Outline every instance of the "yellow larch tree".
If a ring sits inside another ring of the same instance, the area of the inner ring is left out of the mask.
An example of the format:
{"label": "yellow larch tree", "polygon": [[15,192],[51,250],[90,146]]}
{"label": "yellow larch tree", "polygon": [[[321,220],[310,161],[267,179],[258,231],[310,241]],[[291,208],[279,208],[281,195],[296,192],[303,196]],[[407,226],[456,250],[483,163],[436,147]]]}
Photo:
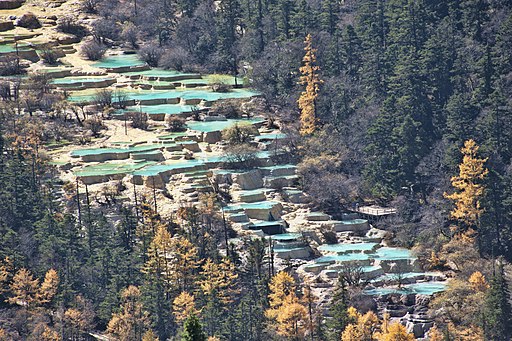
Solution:
{"label": "yellow larch tree", "polygon": [[122,307],[120,313],[114,313],[108,324],[107,329],[108,333],[114,336],[118,340],[123,341],[138,340],[142,339],[142,337],[149,329],[149,320],[147,312],[143,310],[141,299],[141,291],[135,286],[130,286],[122,291],[121,296]]}
{"label": "yellow larch tree", "polygon": [[275,326],[278,334],[282,336],[289,337],[297,339],[302,337],[308,329],[308,311],[306,307],[300,303],[295,291],[296,287],[294,279],[288,273],[281,271],[272,278],[269,286],[270,290],[269,298],[270,308],[264,313],[268,318],[276,322]]}
{"label": "yellow larch tree", "polygon": [[159,341],[159,339],[156,335],[152,330],[148,330],[143,336],[142,339],[142,341]]}
{"label": "yellow larch tree", "polygon": [[68,308],[64,313],[64,325],[71,339],[74,340],[75,338],[78,339],[83,331],[84,331],[87,324],[82,313],[78,309],[72,308]]}
{"label": "yellow larch tree", "polygon": [[236,286],[236,282],[238,275],[235,271],[235,266],[227,257],[217,264],[208,258],[202,266],[201,275],[201,280],[199,281],[199,285],[204,296],[209,297],[215,297],[223,307],[227,307],[233,300],[233,296],[238,293]]}
{"label": "yellow larch tree", "polygon": [[182,291],[186,291],[193,280],[196,270],[199,266],[198,257],[198,248],[186,238],[182,236],[174,236],[171,241],[171,247],[170,252],[166,257],[167,261],[168,275],[167,277],[170,282]]}
{"label": "yellow larch tree", "polygon": [[41,332],[38,336],[38,339],[41,341],[59,341],[62,339],[61,338],[58,332],[45,325],[44,327],[43,325]]}
{"label": "yellow larch tree", "polygon": [[193,295],[192,295],[187,292],[183,291],[173,300],[173,313],[177,322],[180,324],[184,321],[191,315],[197,315],[198,313],[195,303],[195,299]]}
{"label": "yellow larch tree", "polygon": [[42,283],[37,296],[39,303],[41,304],[50,303],[53,298],[56,295],[59,283],[59,277],[57,273],[54,269],[51,269],[46,272],[45,277]]}
{"label": "yellow larch tree", "polygon": [[308,313],[306,307],[298,302],[298,300],[295,296],[291,295],[278,310],[276,318],[277,324],[277,333],[280,335],[297,339],[302,337],[308,329],[307,319]]}
{"label": "yellow larch tree", "polygon": [[188,286],[192,283],[195,272],[198,267],[198,251],[196,246],[183,236],[177,235],[173,237],[167,229],[165,225],[160,223],[155,228],[154,236],[148,248],[148,257],[145,266],[145,271],[156,276],[161,276],[165,284],[166,291],[178,290],[178,292],[188,290]]}
{"label": "yellow larch tree", "polygon": [[169,290],[171,284],[169,279],[171,276],[169,265],[169,256],[172,249],[172,237],[164,225],[159,223],[160,224],[156,224],[154,236],[150,244],[148,251],[148,259],[145,265],[145,271],[158,277],[162,276],[165,278],[166,290]]}
{"label": "yellow larch tree", "polygon": [[320,86],[323,82],[318,75],[320,68],[316,64],[316,52],[317,50],[312,47],[312,38],[309,33],[304,40],[305,45],[304,49],[306,52],[303,58],[303,64],[300,68],[301,77],[299,83],[306,86],[305,87],[298,100],[298,106],[301,112],[300,115],[300,133],[304,136],[313,134],[316,129],[317,120],[316,113],[316,101],[318,97]]}
{"label": "yellow larch tree", "polygon": [[401,323],[397,322],[393,322],[385,327],[387,328],[377,335],[377,341],[414,341],[415,339],[414,334],[408,333],[406,328]]}
{"label": "yellow larch tree", "polygon": [[281,271],[272,278],[269,285],[270,293],[269,295],[270,305],[271,308],[275,309],[282,305],[287,297],[292,294],[295,295],[296,286],[295,281],[291,275],[284,271]]}
{"label": "yellow larch tree", "polygon": [[37,298],[39,291],[39,281],[33,277],[29,270],[22,268],[14,275],[11,285],[10,283],[10,290],[11,296],[8,300],[10,304],[17,304],[29,308],[37,303]]}
{"label": "yellow larch tree", "polygon": [[428,331],[427,336],[429,341],[443,341],[445,338],[443,334],[437,327],[438,326],[434,326]]}
{"label": "yellow larch tree", "polygon": [[355,322],[350,324],[345,328],[342,334],[342,341],[371,341],[375,340],[376,333],[378,330],[379,324],[379,320],[376,314],[370,311],[364,314],[359,313],[354,307],[349,307],[348,312],[349,317]]}
{"label": "yellow larch tree", "polygon": [[485,292],[490,287],[486,280],[484,275],[480,272],[476,271],[469,277],[468,281],[470,284],[473,290],[477,292]]}
{"label": "yellow larch tree", "polygon": [[459,175],[452,177],[451,180],[452,186],[457,190],[451,194],[444,193],[444,197],[453,201],[455,206],[451,213],[451,217],[462,224],[462,229],[455,230],[455,234],[465,234],[469,236],[474,235],[478,227],[479,218],[483,211],[480,201],[484,193],[485,189],[482,183],[489,171],[485,168],[485,163],[487,159],[478,158],[477,154],[479,147],[474,140],[470,139],[465,142],[461,151],[463,155],[463,159],[459,167]]}

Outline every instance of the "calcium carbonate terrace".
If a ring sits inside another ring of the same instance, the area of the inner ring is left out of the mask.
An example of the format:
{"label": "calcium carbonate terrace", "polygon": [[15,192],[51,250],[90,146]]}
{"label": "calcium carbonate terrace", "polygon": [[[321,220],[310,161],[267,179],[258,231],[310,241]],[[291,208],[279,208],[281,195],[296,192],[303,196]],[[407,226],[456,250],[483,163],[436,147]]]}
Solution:
{"label": "calcium carbonate terrace", "polygon": [[[113,142],[106,148],[91,148],[75,150],[70,154],[86,163],[74,170],[74,174],[85,182],[91,184],[122,178],[130,174],[134,185],[146,185],[162,188],[181,177],[183,193],[211,191],[209,179],[210,174],[230,185],[236,183],[238,187],[231,191],[232,202],[222,208],[228,220],[255,235],[272,237],[274,253],[278,258],[308,260],[302,267],[307,273],[322,273],[329,277],[335,277],[345,264],[357,264],[370,282],[364,293],[371,295],[379,295],[393,293],[409,293],[430,294],[443,290],[445,285],[436,274],[420,271],[415,255],[409,250],[382,245],[379,238],[364,236],[370,228],[369,221],[352,216],[348,219],[336,220],[322,212],[310,212],[303,217],[310,227],[327,226],[339,233],[350,235],[348,239],[341,239],[339,243],[318,245],[317,250],[322,255],[314,256],[313,248],[308,244],[307,233],[290,232],[287,221],[283,220],[284,205],[302,205],[305,195],[297,186],[298,178],[295,164],[275,164],[269,160],[272,154],[282,152],[271,147],[274,141],[286,138],[285,134],[275,131],[264,131],[253,139],[263,149],[255,155],[260,162],[260,166],[253,170],[222,169],[228,160],[225,155],[205,151],[201,141],[208,134],[221,131],[238,123],[245,122],[259,126],[265,119],[258,117],[248,119],[234,119],[195,121],[187,121],[187,131],[165,133],[155,136],[155,140],[140,144]],[[69,69],[54,73],[63,77],[54,79],[53,84],[60,86],[84,86],[96,83],[117,81],[116,88],[108,85],[110,89],[115,90],[114,101],[120,98],[129,106],[113,114],[123,118],[125,112],[143,112],[155,120],[162,120],[163,115],[188,115],[198,108],[205,109],[217,100],[233,98],[249,98],[260,94],[250,89],[234,88],[227,92],[215,92],[205,86],[221,80],[224,84],[235,85],[235,78],[228,76],[208,75],[204,76],[170,70],[150,69],[134,55],[109,56],[93,65],[107,71],[108,75],[96,76],[70,76]],[[93,102],[98,89],[86,89],[71,92],[70,101]],[[399,287],[395,286],[397,278],[405,283]]]}

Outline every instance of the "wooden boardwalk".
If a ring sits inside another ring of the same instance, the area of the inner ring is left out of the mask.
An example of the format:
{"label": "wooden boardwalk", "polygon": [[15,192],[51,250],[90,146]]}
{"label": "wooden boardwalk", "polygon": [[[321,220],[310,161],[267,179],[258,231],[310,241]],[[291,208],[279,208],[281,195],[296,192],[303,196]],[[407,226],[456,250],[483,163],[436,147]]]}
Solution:
{"label": "wooden boardwalk", "polygon": [[384,217],[396,214],[397,212],[396,208],[392,208],[382,207],[373,205],[371,206],[358,206],[349,208],[350,211],[359,213],[361,215],[371,221],[377,221]]}

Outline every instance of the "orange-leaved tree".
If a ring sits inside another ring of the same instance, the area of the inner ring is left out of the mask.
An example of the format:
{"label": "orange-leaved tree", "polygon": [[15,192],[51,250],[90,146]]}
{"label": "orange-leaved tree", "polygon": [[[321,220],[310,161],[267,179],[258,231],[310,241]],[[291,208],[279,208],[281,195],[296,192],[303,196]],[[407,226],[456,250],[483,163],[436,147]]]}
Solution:
{"label": "orange-leaved tree", "polygon": [[295,291],[296,287],[294,279],[288,273],[281,271],[272,278],[269,286],[270,290],[269,299],[270,307],[265,313],[268,318],[276,322],[275,326],[278,334],[282,336],[295,338],[295,339],[303,337],[308,328],[308,312],[305,306],[300,303]]}
{"label": "orange-leaved tree", "polygon": [[177,322],[181,324],[182,322],[186,320],[189,316],[198,314],[195,304],[195,297],[187,292],[183,290],[173,301],[173,313]]}
{"label": "orange-leaved tree", "polygon": [[444,196],[453,201],[455,206],[451,213],[451,217],[459,222],[459,228],[454,229],[455,234],[464,234],[470,237],[474,236],[478,230],[479,219],[483,211],[480,200],[484,194],[485,189],[482,183],[488,172],[484,165],[488,158],[483,159],[478,157],[477,154],[479,147],[474,140],[470,139],[465,142],[461,151],[463,155],[463,159],[459,167],[459,175],[455,176],[451,178],[452,186],[457,190],[451,194],[444,193]]}
{"label": "orange-leaved tree", "polygon": [[306,86],[305,87],[298,100],[298,105],[301,112],[300,117],[300,133],[304,136],[313,134],[316,129],[317,120],[316,105],[316,101],[318,97],[320,86],[323,82],[320,78],[318,73],[320,69],[316,64],[316,56],[315,54],[317,50],[312,47],[312,38],[310,34],[308,34],[305,39],[305,45],[304,49],[306,52],[303,58],[303,64],[300,68],[301,75],[299,83]]}

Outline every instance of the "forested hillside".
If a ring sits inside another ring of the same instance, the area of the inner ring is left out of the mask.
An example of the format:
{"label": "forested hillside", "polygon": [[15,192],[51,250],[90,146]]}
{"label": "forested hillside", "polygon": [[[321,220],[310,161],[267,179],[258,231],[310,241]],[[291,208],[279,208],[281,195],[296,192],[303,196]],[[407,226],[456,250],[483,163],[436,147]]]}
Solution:
{"label": "forested hillside", "polygon": [[[0,34],[5,41],[12,38],[15,48],[0,59],[0,340],[262,340],[512,340],[512,312],[509,289],[512,254],[512,0],[106,0],[52,1],[25,1],[18,4],[37,13],[43,24],[24,31],[40,34],[39,39],[54,39],[51,34],[65,34],[73,42],[68,50],[37,42],[38,63],[23,56],[22,37]],[[77,88],[63,86],[36,71],[57,66],[77,78]],[[120,51],[130,51],[143,65],[95,67]],[[179,105],[179,117],[157,119],[149,114],[154,104],[166,106]],[[409,293],[402,287],[427,282],[442,283],[441,290]],[[357,216],[360,206],[392,209],[383,217]],[[290,238],[286,252],[307,250],[306,255],[279,257],[278,242]],[[363,244],[354,259],[339,260],[353,252],[328,246]],[[7,7],[0,9],[2,22],[21,14]],[[235,125],[201,131],[206,125],[234,120]],[[368,226],[364,231],[337,228],[344,223]],[[123,157],[135,168],[121,174]],[[86,88],[87,78],[95,78],[99,85]],[[278,225],[279,233],[263,230]],[[257,97],[241,86],[258,91]],[[162,89],[178,92],[170,97]],[[387,260],[382,249],[393,254]]]}

